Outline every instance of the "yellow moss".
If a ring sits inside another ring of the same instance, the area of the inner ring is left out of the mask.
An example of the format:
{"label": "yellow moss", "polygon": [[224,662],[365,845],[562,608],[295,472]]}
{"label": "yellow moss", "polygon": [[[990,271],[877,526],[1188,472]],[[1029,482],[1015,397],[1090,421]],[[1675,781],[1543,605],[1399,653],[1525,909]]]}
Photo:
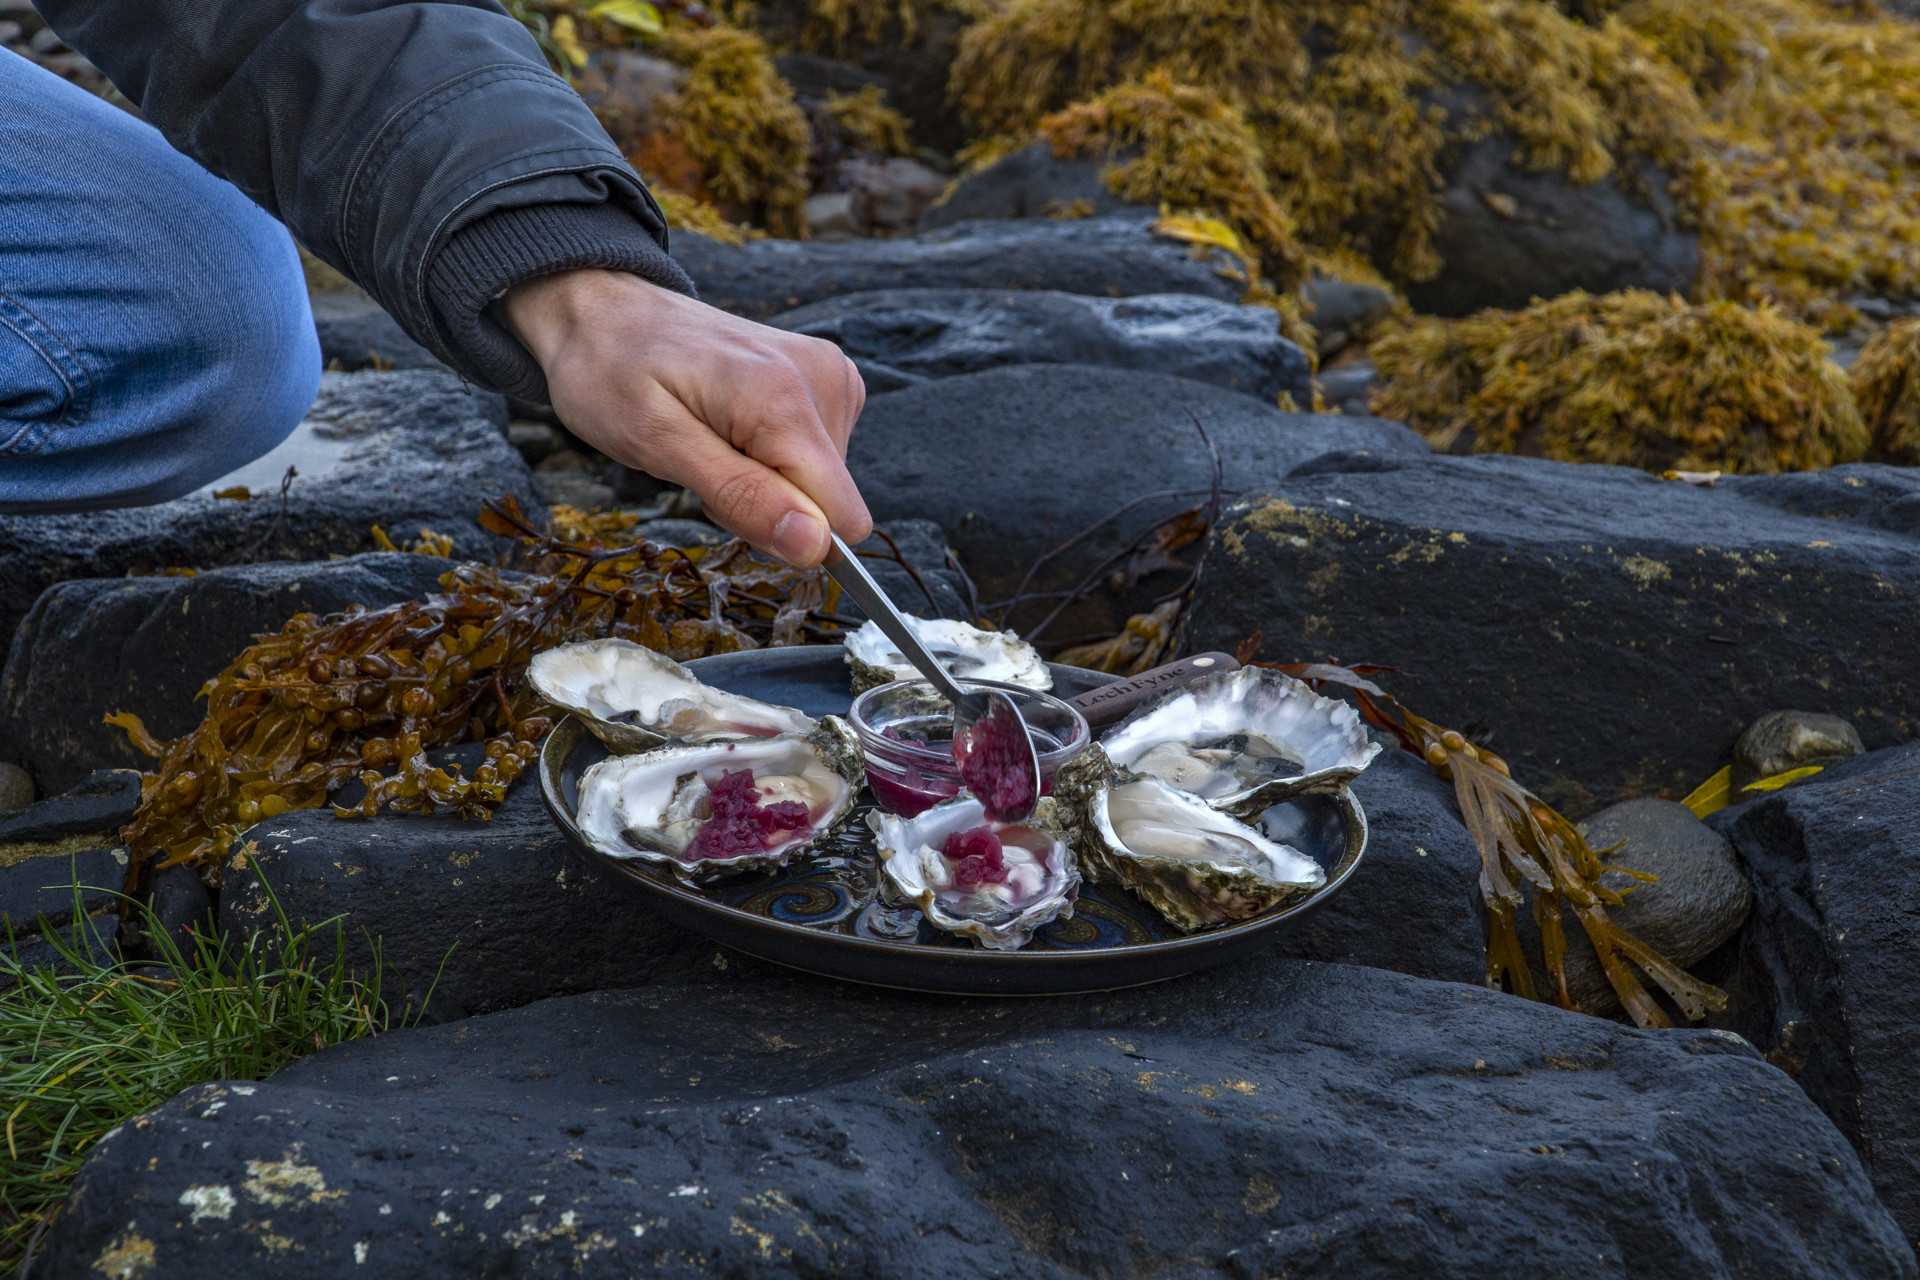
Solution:
{"label": "yellow moss", "polygon": [[1858,407],[1872,437],[1871,459],[1901,465],[1920,465],[1920,319],[1905,319],[1890,325],[1867,344],[1852,370],[1851,381]]}
{"label": "yellow moss", "polygon": [[1261,270],[1278,290],[1294,290],[1305,276],[1305,255],[1296,238],[1293,221],[1268,188],[1258,143],[1238,111],[1211,90],[1178,84],[1162,70],[1041,119],[1036,130],[1059,157],[1096,156],[1112,161],[1103,172],[1104,182],[1118,196],[1134,203],[1167,204],[1205,210],[1227,224],[1257,253]]}
{"label": "yellow moss", "polygon": [[829,93],[826,105],[844,144],[855,150],[876,154],[909,157],[914,154],[907,121],[899,112],[885,105],[878,86],[869,85],[852,94]]}
{"label": "yellow moss", "polygon": [[1631,465],[1653,470],[1765,472],[1819,468],[1863,457],[1869,440],[1842,371],[1831,362],[1817,332],[1769,307],[1750,309],[1723,300],[1696,305],[1641,290],[1595,297],[1578,292],[1516,312],[1488,311],[1461,321],[1425,320],[1374,342],[1369,351],[1382,382],[1375,409],[1410,422],[1442,448],[1469,431],[1475,451],[1524,453],[1567,461]]}
{"label": "yellow moss", "polygon": [[[1439,270],[1430,240],[1438,219],[1439,162],[1445,147],[1503,130],[1514,138],[1519,162],[1589,182],[1613,173],[1625,159],[1646,155],[1691,172],[1700,111],[1684,79],[1619,22],[1585,26],[1539,0],[1010,0],[1004,9],[968,30],[950,80],[955,96],[973,123],[993,133],[1029,133],[1047,112],[1160,69],[1184,85],[1212,90],[1241,113],[1263,152],[1270,188],[1310,244],[1358,250],[1397,279],[1418,281]],[[1434,100],[1443,96],[1456,105],[1451,115]]]}
{"label": "yellow moss", "polygon": [[1853,291],[1896,296],[1920,292],[1920,26],[1863,10],[1792,0],[1631,0],[1617,14],[1686,74],[1705,105],[1708,119],[1703,136],[1713,189],[1704,223],[1701,296],[1775,302],[1800,317],[1840,329],[1856,319],[1842,299]]}
{"label": "yellow moss", "polygon": [[848,53],[856,40],[869,44],[888,44],[902,47],[914,44],[919,36],[924,15],[939,8],[971,18],[985,17],[990,8],[990,0],[807,0],[805,20],[800,30],[800,43],[807,51],[842,56]]}
{"label": "yellow moss", "polygon": [[649,186],[670,227],[695,232],[726,244],[738,246],[759,234],[750,228],[728,221],[719,210],[695,197],[663,187]]}
{"label": "yellow moss", "polygon": [[687,70],[686,84],[662,103],[662,114],[668,128],[700,165],[708,188],[720,203],[750,211],[773,235],[797,238],[805,235],[804,205],[809,191],[807,168],[810,139],[806,121],[785,81],[775,72],[765,43],[752,33],[725,25],[703,29],[685,28],[670,31],[659,43],[656,52]]}

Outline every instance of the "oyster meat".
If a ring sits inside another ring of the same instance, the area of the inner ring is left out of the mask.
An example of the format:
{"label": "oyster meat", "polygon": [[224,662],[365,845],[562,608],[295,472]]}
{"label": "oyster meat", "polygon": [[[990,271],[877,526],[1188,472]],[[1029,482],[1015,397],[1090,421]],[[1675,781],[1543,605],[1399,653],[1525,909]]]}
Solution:
{"label": "oyster meat", "polygon": [[890,895],[917,905],[930,923],[994,950],[1013,950],[1028,944],[1035,930],[1057,919],[1070,919],[1081,879],[1072,850],[1058,832],[1054,802],[1043,797],[1029,820],[1022,823],[990,822],[980,801],[964,793],[909,819],[875,809],[867,815],[881,854],[883,875]]}
{"label": "oyster meat", "polygon": [[1150,776],[1103,770],[1099,757],[1091,753],[1065,768],[1056,784],[1056,793],[1072,798],[1076,845],[1092,878],[1118,881],[1159,911],[1175,927],[1188,932],[1252,916],[1325,885],[1325,871],[1307,855],[1214,808],[1198,796]]}
{"label": "oyster meat", "polygon": [[613,857],[639,859],[665,867],[688,884],[701,884],[744,871],[775,869],[843,824],[855,806],[863,774],[863,756],[849,725],[830,715],[812,732],[764,738],[664,745],[641,753],[608,756],[580,778],[576,822],[593,847]]}
{"label": "oyster meat", "polygon": [[1247,666],[1233,672],[1204,676],[1140,708],[1104,737],[1099,748],[1120,769],[1154,777],[1236,817],[1253,818],[1272,805],[1298,794],[1337,791],[1359,774],[1381,749],[1368,738],[1357,713],[1346,703],[1318,695],[1302,683],[1272,670]]}
{"label": "oyster meat", "polygon": [[[999,681],[1048,692],[1052,686],[1051,673],[1035,648],[1011,632],[981,630],[963,622],[947,619],[923,619],[909,616],[905,619],[918,638],[958,679]],[[851,669],[851,687],[856,695],[876,686],[916,677],[920,674],[871,620],[844,640],[846,659]]]}
{"label": "oyster meat", "polygon": [[616,752],[643,751],[669,741],[701,742],[807,733],[815,727],[813,719],[794,709],[765,703],[708,686],[677,662],[653,650],[624,639],[599,639],[554,647],[535,655],[528,667],[528,679],[545,700],[583,718],[592,732]]}

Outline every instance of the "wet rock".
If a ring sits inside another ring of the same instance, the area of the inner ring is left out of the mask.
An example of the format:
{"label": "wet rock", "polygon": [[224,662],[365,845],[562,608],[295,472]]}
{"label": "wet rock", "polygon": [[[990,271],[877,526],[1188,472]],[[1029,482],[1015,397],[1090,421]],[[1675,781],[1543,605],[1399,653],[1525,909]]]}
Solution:
{"label": "wet rock", "polygon": [[1644,162],[1626,182],[1617,177],[1578,187],[1558,172],[1528,172],[1513,163],[1514,139],[1498,133],[1469,147],[1440,197],[1441,218],[1432,245],[1445,264],[1434,279],[1407,286],[1408,297],[1416,311],[1458,317],[1486,307],[1514,309],[1577,289],[1597,294],[1628,288],[1687,292],[1700,270],[1698,235],[1680,227],[1665,171]]}
{"label": "wet rock", "polygon": [[[1305,461],[1349,448],[1425,456],[1427,445],[1405,427],[1376,420],[1284,413],[1224,388],[1156,373],[1062,365],[1032,365],[966,374],[871,398],[849,449],[849,465],[876,519],[920,517],[938,522],[979,587],[983,603],[1008,599],[1035,558],[1137,499],[1170,489],[1183,495],[1143,503],[1035,576],[1030,591],[1067,589],[1154,523],[1207,499],[1213,472],[1194,417],[1203,423],[1221,457],[1225,489],[1264,493]],[[1053,636],[1110,633],[1154,598],[1178,586],[1180,570],[1164,567],[1114,596],[1101,588],[1083,608],[1062,618]],[[1014,617],[1016,626],[1031,627],[1044,615],[1030,607]]]}
{"label": "wet rock", "polygon": [[809,196],[803,209],[810,237],[823,242],[843,241],[859,238],[862,229],[855,203],[855,197],[852,192],[839,191],[819,193]]}
{"label": "wet rock", "polygon": [[699,520],[665,518],[642,523],[634,531],[640,538],[668,546],[686,547],[719,545],[732,539],[732,534]]}
{"label": "wet rock", "polygon": [[774,318],[774,326],[833,341],[856,361],[872,395],[930,380],[1012,364],[1102,365],[1176,375],[1235,389],[1271,405],[1284,392],[1302,407],[1312,402],[1307,356],[1280,335],[1277,315],[1269,309],[1185,295],[1100,298],[1046,291],[915,289],[856,294],[807,306]]}
{"label": "wet rock", "polygon": [[561,435],[553,426],[543,422],[524,420],[516,420],[509,423],[508,440],[530,465],[536,465],[549,455],[563,447]]}
{"label": "wet rock", "polygon": [[1376,372],[1372,362],[1365,360],[1359,360],[1323,369],[1315,379],[1327,408],[1338,408],[1342,413],[1363,416],[1371,415],[1370,396],[1376,381]]}
{"label": "wet rock", "polygon": [[456,562],[411,554],[375,553],[315,564],[264,564],[215,570],[192,577],[86,579],[63,583],[44,593],[16,634],[0,683],[0,743],[50,792],[71,787],[101,764],[143,769],[151,762],[129,745],[125,732],[101,721],[108,712],[130,711],[141,716],[149,730],[164,740],[187,734],[200,723],[204,708],[195,698],[204,682],[219,673],[257,634],[274,633],[296,612],[332,613],[358,603],[371,609],[437,591],[438,581]]}
{"label": "wet rock", "polygon": [[169,937],[183,956],[192,956],[197,952],[196,936],[213,937],[216,926],[213,897],[196,869],[183,865],[162,868],[153,873],[148,903],[153,926]]}
{"label": "wet rock", "polygon": [[27,807],[33,802],[35,791],[31,775],[17,765],[0,762],[0,812]]}
{"label": "wet rock", "polygon": [[[672,967],[708,962],[711,952],[656,916],[642,896],[572,850],[547,814],[532,776],[522,776],[489,822],[387,812],[369,819],[339,819],[328,808],[292,812],[249,829],[224,879],[218,917],[222,931],[243,938],[276,925],[268,886],[294,924],[316,924],[345,912],[344,942],[350,962],[365,971],[372,961],[367,939],[378,939],[393,999],[420,1003],[432,991],[431,1015],[442,1020],[507,1008],[567,992],[645,984]],[[470,775],[480,756],[472,746],[431,753],[436,763],[459,762]],[[335,799],[350,804],[359,797],[344,789]]]}
{"label": "wet rock", "polygon": [[1056,157],[1051,143],[1037,142],[1009,154],[993,164],[960,180],[947,198],[926,211],[921,220],[921,230],[932,230],[976,219],[1041,218],[1072,213],[1082,216],[1116,216],[1137,220],[1157,216],[1155,207],[1132,204],[1113,194],[1100,174],[1109,162],[1102,158]]}
{"label": "wet rock", "polygon": [[[453,538],[456,556],[489,559],[512,548],[509,542],[478,530],[473,521],[483,497],[511,493],[538,520],[546,511],[533,494],[526,465],[505,438],[506,410],[500,397],[466,388],[453,373],[417,371],[327,374],[307,419],[286,443],[194,496],[152,506],[70,515],[0,517],[0,637],[9,636],[41,591],[58,581],[272,560],[319,560],[371,550],[371,526],[379,524],[398,541],[412,540],[424,526]],[[245,487],[257,496],[248,501],[214,498],[212,492]],[[281,502],[280,487],[290,465],[299,471]]]}
{"label": "wet rock", "polygon": [[[1739,931],[1752,906],[1752,891],[1730,844],[1683,805],[1672,801],[1640,798],[1613,805],[1581,824],[1589,845],[1598,852],[1619,844],[1615,851],[1602,853],[1602,863],[1657,875],[1659,880],[1647,884],[1619,871],[1602,875],[1603,886],[1625,895],[1624,905],[1607,908],[1611,919],[1683,969],[1691,970]],[[1568,947],[1564,967],[1571,996],[1584,1011],[1599,1016],[1615,1016],[1622,1007],[1574,913],[1563,908],[1562,921]],[[1530,911],[1517,919],[1524,949],[1530,957],[1540,954],[1539,932]],[[1535,982],[1541,991],[1549,990],[1544,969],[1535,964]],[[1650,991],[1654,985],[1636,970]]]}
{"label": "wet rock", "polygon": [[[878,521],[875,534],[854,548],[875,580],[902,611],[916,616],[969,619],[973,612],[966,578],[948,566],[949,548],[941,527],[930,519],[898,518]],[[865,612],[851,599],[842,598],[839,610],[850,618],[865,619]]]}
{"label": "wet rock", "polygon": [[311,298],[312,310],[320,343],[323,366],[340,371],[444,368],[430,352],[410,338],[380,305],[364,295],[315,293]]}
{"label": "wet rock", "polygon": [[816,95],[821,89],[852,93],[870,82],[885,90],[887,104],[902,112],[911,124],[915,143],[951,153],[963,146],[970,137],[948,92],[949,72],[962,33],[975,16],[954,8],[928,6],[913,11],[911,31],[902,27],[899,17],[872,11],[878,25],[869,27],[869,16],[855,16],[841,33],[821,30],[832,22],[806,0],[763,0],[754,10],[754,27],[777,49],[811,48],[835,57],[785,53],[774,63],[798,95]]}
{"label": "wet rock", "polygon": [[884,99],[890,99],[895,90],[889,77],[814,53],[790,52],[773,58],[774,68],[787,83],[797,99],[826,100],[830,94],[855,94],[870,86],[880,90]]}
{"label": "wet rock", "polygon": [[1226,257],[1194,258],[1184,243],[1153,235],[1141,221],[1093,218],[1067,221],[1036,219],[964,223],[914,237],[844,242],[757,240],[735,248],[693,233],[679,232],[673,238],[674,256],[694,279],[705,302],[758,321],[831,297],[884,289],[943,288],[1044,290],[1112,297],[1181,292],[1237,303],[1244,288],[1220,273]]}
{"label": "wet rock", "polygon": [[112,907],[127,877],[128,855],[118,842],[118,829],[130,820],[141,795],[138,773],[102,769],[68,793],[0,815],[0,942],[10,929],[16,937],[39,932],[41,921],[57,926],[69,924],[74,918],[75,888],[79,888],[83,916]]}
{"label": "wet rock", "polygon": [[1711,824],[1731,838],[1752,879],[1756,903],[1740,946],[1767,999],[1756,1024],[1742,1029],[1774,1063],[1785,1069],[1857,1147],[1882,1198],[1910,1241],[1920,1235],[1920,1064],[1913,1052],[1920,1001],[1912,976],[1920,955],[1911,917],[1920,887],[1920,745],[1908,745],[1844,761],[1805,781],[1714,816]]}
{"label": "wet rock", "polygon": [[[1859,516],[1820,518],[1806,476],[1731,477],[1710,488],[1665,482],[1639,471],[1512,457],[1391,454],[1314,461],[1236,509],[1213,533],[1185,640],[1191,649],[1231,649],[1258,630],[1270,659],[1332,655],[1402,668],[1388,683],[1413,711],[1446,725],[1485,728],[1519,779],[1575,819],[1630,795],[1683,796],[1720,765],[1745,725],[1782,702],[1847,715],[1870,747],[1904,741],[1920,686],[1920,663],[1906,639],[1920,578],[1920,542]],[[1836,492],[1920,485],[1897,468],[1860,465],[1825,472],[1823,485]],[[1782,487],[1801,498],[1805,515],[1782,510]]]}
{"label": "wet rock", "polygon": [[1912,1277],[1914,1258],[1842,1138],[1786,1078],[1734,1039],[1704,1031],[1639,1032],[1457,984],[1265,957],[1174,984],[1080,999],[948,1000],[839,986],[708,951],[710,962],[636,990],[578,995],[455,1025],[392,1033],[317,1053],[264,1083],[198,1085],[98,1145],[44,1244],[49,1274],[71,1275],[138,1249],[145,1280],[223,1273],[260,1277],[569,1274],[623,1277],[692,1257],[711,1275],[1214,1275],[1473,1280],[1514,1271],[1666,1277]]}
{"label": "wet rock", "polygon": [[588,472],[564,468],[551,470],[536,470],[532,476],[534,489],[543,502],[551,506],[565,504],[583,511],[610,508],[615,500],[614,490]]}
{"label": "wet rock", "polygon": [[944,193],[947,183],[945,177],[915,160],[895,157],[850,156],[835,164],[832,180],[845,192],[850,194],[857,223],[865,231],[891,231],[913,227],[925,209]]}
{"label": "wet rock", "polygon": [[1387,746],[1352,786],[1368,819],[1369,841],[1360,867],[1345,889],[1298,930],[1277,944],[1277,955],[1367,965],[1416,976],[1478,985],[1484,982],[1486,967],[1478,888],[1480,858],[1455,804],[1453,785],[1439,778],[1423,760],[1394,746]]}
{"label": "wet rock", "polygon": [[1855,727],[1842,717],[1810,712],[1784,711],[1768,713],[1753,722],[1741,735],[1734,746],[1732,783],[1736,794],[1751,783],[1800,768],[1829,765],[1864,753],[1866,749]]}

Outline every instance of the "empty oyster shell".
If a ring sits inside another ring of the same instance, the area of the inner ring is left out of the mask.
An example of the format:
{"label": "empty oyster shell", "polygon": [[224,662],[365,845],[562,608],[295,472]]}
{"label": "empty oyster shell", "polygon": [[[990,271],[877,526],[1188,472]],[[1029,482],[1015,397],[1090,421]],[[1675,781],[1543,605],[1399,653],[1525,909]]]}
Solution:
{"label": "empty oyster shell", "polygon": [[[743,871],[775,869],[843,824],[855,806],[864,770],[863,755],[848,724],[829,715],[812,732],[755,739],[669,744],[638,754],[613,755],[594,765],[580,778],[576,824],[597,850],[617,858],[634,858],[664,866],[688,884],[702,884]],[[762,846],[717,857],[701,847],[699,838],[713,815],[713,790],[727,774],[749,769],[761,808],[794,801],[806,806],[805,826],[761,831]]]}
{"label": "empty oyster shell", "polygon": [[1317,863],[1292,847],[1270,840],[1259,830],[1209,806],[1203,799],[1157,778],[1106,769],[1099,755],[1090,753],[1064,767],[1056,780],[1056,793],[1072,806],[1074,842],[1090,878],[1120,882],[1160,912],[1175,927],[1187,933],[1252,915],[1323,886],[1326,875]]}
{"label": "empty oyster shell", "polygon": [[1318,695],[1302,683],[1272,670],[1248,667],[1200,678],[1140,708],[1104,737],[1099,748],[1120,769],[1155,777],[1236,817],[1253,818],[1272,805],[1298,794],[1337,791],[1359,774],[1381,749],[1369,741],[1358,715],[1348,704]]}
{"label": "empty oyster shell", "polygon": [[[938,928],[975,939],[984,948],[1010,951],[1028,944],[1035,930],[1056,919],[1071,919],[1081,877],[1072,850],[1059,833],[1057,808],[1049,797],[1040,800],[1031,819],[1023,823],[990,823],[980,801],[965,793],[910,818],[901,818],[876,809],[867,815],[881,853],[883,875],[891,895],[918,905],[926,919]],[[950,837],[986,826],[1001,841],[1005,881],[968,886],[957,883],[957,865],[944,854]]]}
{"label": "empty oyster shell", "polygon": [[592,732],[616,752],[644,751],[667,741],[699,742],[807,733],[815,727],[813,719],[794,709],[766,703],[709,687],[678,663],[646,647],[621,639],[601,639],[554,647],[535,655],[528,667],[528,678],[543,699],[583,718]]}
{"label": "empty oyster shell", "polygon": [[[1035,649],[1012,632],[981,630],[959,620],[907,618],[907,622],[921,642],[959,679],[1000,681],[1048,692],[1053,687],[1050,671]],[[847,660],[852,669],[851,687],[856,696],[870,688],[921,675],[871,620],[843,641]]]}

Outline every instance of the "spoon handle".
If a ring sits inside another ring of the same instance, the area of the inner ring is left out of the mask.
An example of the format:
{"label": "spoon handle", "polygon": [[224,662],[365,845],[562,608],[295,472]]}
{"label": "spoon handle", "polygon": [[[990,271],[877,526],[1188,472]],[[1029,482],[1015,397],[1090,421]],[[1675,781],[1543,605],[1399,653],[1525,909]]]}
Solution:
{"label": "spoon handle", "polygon": [[941,663],[920,641],[905,619],[852,551],[837,534],[831,534],[831,547],[824,567],[916,669],[944,696],[957,707],[971,699],[957,685]]}

